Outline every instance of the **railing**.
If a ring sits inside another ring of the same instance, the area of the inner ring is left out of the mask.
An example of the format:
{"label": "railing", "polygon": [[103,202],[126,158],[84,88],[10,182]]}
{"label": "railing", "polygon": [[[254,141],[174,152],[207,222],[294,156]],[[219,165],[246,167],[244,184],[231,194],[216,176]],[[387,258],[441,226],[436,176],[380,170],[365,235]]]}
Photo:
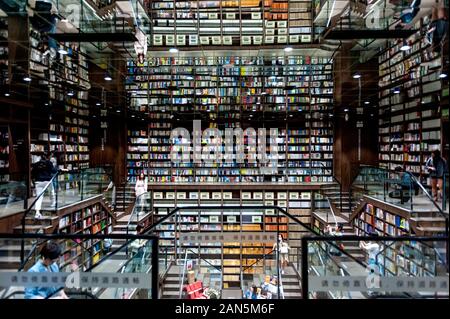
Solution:
{"label": "railing", "polygon": [[[36,211],[35,219],[46,219],[47,217],[37,213],[43,211],[47,211],[56,212],[59,208],[102,194],[108,194],[108,190],[115,189],[111,180],[111,176],[105,173],[102,168],[89,168],[73,172],[69,172],[59,171],[52,177],[50,181],[41,181],[39,187],[36,191],[37,195],[22,215],[21,224],[22,233],[26,232],[27,219],[32,211]],[[25,262],[24,242],[21,246],[21,262]],[[37,232],[41,231],[46,226],[42,226]],[[45,183],[45,184],[40,190],[39,188]],[[113,195],[109,197],[113,199]]]}
{"label": "railing", "polygon": [[[434,254],[430,255],[429,251],[434,248],[439,249],[445,247],[449,237],[371,237],[345,236],[334,238],[322,236],[314,237],[305,236],[302,240],[302,247],[303,255],[309,258],[302,258],[302,284],[303,298],[323,298],[319,292],[348,293],[352,299],[379,298],[449,298],[448,285],[448,250],[444,252],[446,258],[436,259]],[[328,254],[324,254],[325,258],[336,258],[337,264],[342,271],[336,268],[329,273],[320,273],[320,266],[328,261],[317,258],[317,250],[313,247],[325,246],[325,252],[333,241],[344,242],[345,246],[353,244],[366,248],[369,254],[368,265],[365,267],[361,267],[338,256],[332,257]],[[308,271],[313,265],[319,278],[309,276]],[[367,246],[361,242],[368,242],[371,247]]]}
{"label": "railing", "polygon": [[[214,289],[214,293],[220,294],[223,287],[223,272],[220,265],[214,265],[210,262],[204,258],[202,258],[200,254],[191,249],[186,249],[184,258],[183,263],[183,270],[179,279],[179,283],[180,287],[179,292],[179,298],[182,299],[183,297],[184,288],[186,287],[186,283],[189,283],[189,278],[186,279],[187,275],[189,274],[191,280],[196,281],[202,281],[203,291],[206,288],[210,289]],[[188,258],[191,254],[195,258]],[[197,259],[197,263],[193,262]]]}
{"label": "railing", "polygon": [[[131,212],[129,220],[127,224],[126,232],[128,236],[130,231],[135,231],[138,225],[142,226],[141,231],[145,231],[146,226],[142,224],[140,219],[141,215],[145,215],[152,211],[151,203],[152,197],[152,192],[147,192],[140,195],[135,199],[135,203]],[[133,226],[134,222],[136,222],[136,227]]]}
{"label": "railing", "polygon": [[436,202],[416,176],[409,172],[404,172],[394,171],[383,168],[376,167],[368,165],[362,165],[358,174],[353,182],[352,187],[351,206],[354,207],[358,201],[365,195],[379,199],[387,203],[393,204],[410,210],[412,214],[419,216],[423,212],[433,211],[442,217],[445,221],[445,233],[448,237],[448,214],[444,212],[443,208]]}

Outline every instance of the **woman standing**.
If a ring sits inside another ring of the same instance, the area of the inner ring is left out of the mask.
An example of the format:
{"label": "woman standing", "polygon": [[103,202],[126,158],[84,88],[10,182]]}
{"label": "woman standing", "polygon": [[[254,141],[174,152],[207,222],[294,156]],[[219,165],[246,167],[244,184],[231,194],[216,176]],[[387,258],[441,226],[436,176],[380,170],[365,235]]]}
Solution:
{"label": "woman standing", "polygon": [[442,158],[439,150],[433,150],[431,157],[427,160],[426,165],[426,169],[428,170],[431,181],[432,193],[433,197],[435,201],[439,201],[442,199],[443,179],[444,174],[447,169],[447,165],[446,161]]}
{"label": "woman standing", "polygon": [[142,206],[145,203],[144,198],[146,196],[140,196],[142,195],[146,193],[147,193],[147,182],[145,178],[143,173],[141,173],[138,178],[136,182],[135,189],[136,202],[140,205]]}

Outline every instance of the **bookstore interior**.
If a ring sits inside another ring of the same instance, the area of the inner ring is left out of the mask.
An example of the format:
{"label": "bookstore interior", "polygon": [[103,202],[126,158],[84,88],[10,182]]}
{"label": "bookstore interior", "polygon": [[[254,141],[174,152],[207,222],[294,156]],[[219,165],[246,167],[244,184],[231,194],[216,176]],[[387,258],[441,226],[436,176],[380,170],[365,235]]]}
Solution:
{"label": "bookstore interior", "polygon": [[384,299],[388,298],[449,299],[449,67],[448,0],[0,0],[0,299]]}

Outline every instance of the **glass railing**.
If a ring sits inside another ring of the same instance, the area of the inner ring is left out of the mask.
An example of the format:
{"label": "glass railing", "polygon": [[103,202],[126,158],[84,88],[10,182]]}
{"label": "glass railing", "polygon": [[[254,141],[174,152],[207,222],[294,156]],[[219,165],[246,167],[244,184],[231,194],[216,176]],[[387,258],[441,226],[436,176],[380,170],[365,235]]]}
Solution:
{"label": "glass railing", "polygon": [[10,174],[9,181],[0,182],[0,217],[2,217],[20,212],[22,212],[27,205],[27,180],[26,176],[19,174]]}
{"label": "glass railing", "polygon": [[202,258],[200,254],[192,249],[187,249],[184,256],[183,265],[182,269],[179,275],[179,283],[180,287],[179,294],[180,299],[217,299],[221,298],[223,274],[221,265],[214,260]]}
{"label": "glass railing", "polygon": [[[28,299],[35,298],[45,299],[50,298],[78,298],[84,294],[101,299],[127,299],[136,298],[143,299],[158,298],[158,261],[154,253],[157,249],[157,239],[151,236],[141,235],[137,236],[133,235],[55,235],[33,234],[15,235],[7,234],[0,236],[1,269],[0,278],[2,285],[0,289],[0,298],[24,298]],[[21,263],[20,246],[24,241],[28,259]],[[111,242],[126,242],[111,252]],[[133,251],[131,257],[126,254],[127,250]]]}
{"label": "glass railing", "polygon": [[[349,274],[347,272],[339,263],[334,256],[344,256],[341,251],[334,246],[325,241],[323,242],[311,242],[308,246],[308,272],[309,276],[314,276],[323,277],[330,276],[343,277]],[[353,299],[353,295],[349,292],[338,290],[332,291],[310,291],[310,298],[315,299]],[[365,269],[363,265],[355,262],[353,267]]]}
{"label": "glass railing", "polygon": [[[359,202],[363,196],[369,196],[387,203],[392,204],[411,211],[415,213],[431,212],[435,212],[448,220],[448,210],[445,214],[443,208],[447,208],[444,204],[448,199],[442,201],[436,202],[431,195],[429,191],[419,180],[415,175],[409,172],[393,171],[382,168],[367,166],[361,166],[359,171],[351,187],[351,205],[353,209]],[[448,192],[445,188],[443,193]]]}
{"label": "glass railing", "polygon": [[103,168],[96,168],[92,169],[83,169],[79,171],[71,172],[60,171],[55,174],[50,181],[34,181],[32,191],[33,195],[28,201],[29,205],[23,216],[22,221],[23,231],[26,232],[26,226],[32,222],[26,223],[31,219],[53,219],[55,211],[83,200],[97,196],[103,195],[107,201],[115,202],[115,188],[110,175],[105,172]]}
{"label": "glass railing", "polygon": [[[303,241],[308,257],[304,260],[306,269],[302,274],[302,285],[303,291],[308,298],[320,299],[333,297],[358,299],[377,298],[449,298],[448,255],[447,248],[448,238],[402,237],[368,237],[344,236],[335,241],[328,237],[305,237]],[[339,251],[333,251],[333,246],[360,247],[359,262],[349,259]]]}
{"label": "glass railing", "polygon": [[[131,212],[127,227],[127,233],[135,233],[136,231],[143,232],[152,224],[152,192],[147,192],[140,195],[135,199],[135,203]],[[139,229],[136,228],[139,227]]]}

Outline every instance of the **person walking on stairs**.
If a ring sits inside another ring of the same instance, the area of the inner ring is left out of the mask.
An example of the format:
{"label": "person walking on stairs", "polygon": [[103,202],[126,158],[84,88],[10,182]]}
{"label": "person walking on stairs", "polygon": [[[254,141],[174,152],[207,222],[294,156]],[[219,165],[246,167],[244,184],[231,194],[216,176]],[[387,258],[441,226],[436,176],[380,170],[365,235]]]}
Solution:
{"label": "person walking on stairs", "polygon": [[[33,164],[31,173],[34,181],[36,192],[36,197],[39,197],[35,204],[35,218],[42,218],[41,210],[43,201],[44,195],[40,196],[48,187],[51,195],[53,192],[53,186],[51,182],[52,178],[57,172],[57,170],[49,159],[47,153],[44,153],[39,161]],[[52,203],[51,205],[52,207],[56,206],[56,197],[51,196]]]}

